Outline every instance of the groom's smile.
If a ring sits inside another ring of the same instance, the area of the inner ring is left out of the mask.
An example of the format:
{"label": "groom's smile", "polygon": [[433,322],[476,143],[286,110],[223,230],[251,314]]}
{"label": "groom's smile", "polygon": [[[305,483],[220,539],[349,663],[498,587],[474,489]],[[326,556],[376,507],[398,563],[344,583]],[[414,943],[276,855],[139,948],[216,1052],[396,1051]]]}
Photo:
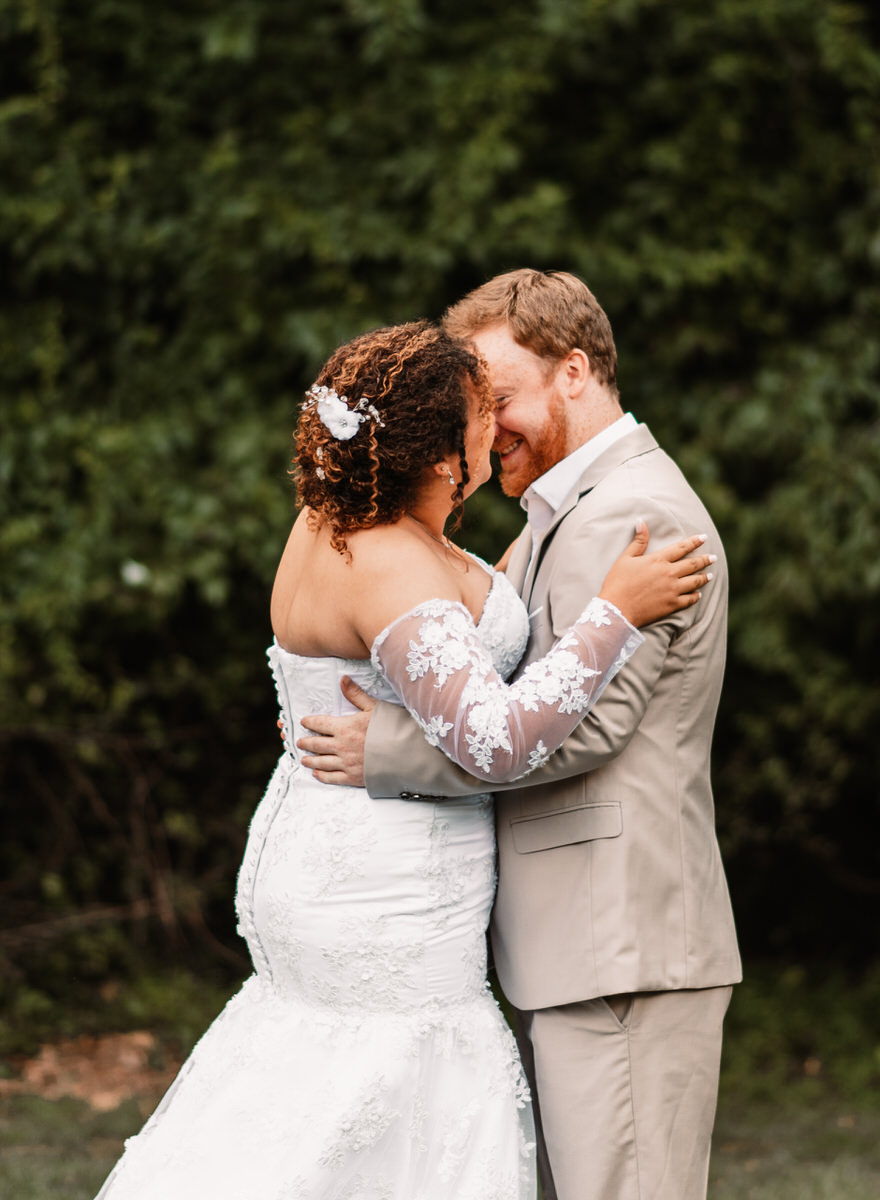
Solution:
{"label": "groom's smile", "polygon": [[528,486],[568,453],[565,401],[556,385],[554,372],[548,373],[547,364],[530,350],[516,343],[506,326],[498,326],[480,330],[470,339],[488,364],[495,397],[495,435],[492,448],[499,457],[500,468],[499,477],[503,491],[510,496],[521,496]]}
{"label": "groom's smile", "polygon": [[493,448],[499,455],[502,462],[505,462],[523,443],[522,438],[518,438],[512,442],[506,445],[496,444]]}

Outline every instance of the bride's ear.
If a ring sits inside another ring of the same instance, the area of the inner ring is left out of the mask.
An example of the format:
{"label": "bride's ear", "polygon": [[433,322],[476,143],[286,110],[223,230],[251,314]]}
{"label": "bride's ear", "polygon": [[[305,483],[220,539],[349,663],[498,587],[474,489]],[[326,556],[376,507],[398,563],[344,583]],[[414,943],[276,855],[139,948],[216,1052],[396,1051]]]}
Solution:
{"label": "bride's ear", "polygon": [[449,462],[445,460],[441,460],[430,468],[435,474],[451,487],[455,486],[456,480]]}

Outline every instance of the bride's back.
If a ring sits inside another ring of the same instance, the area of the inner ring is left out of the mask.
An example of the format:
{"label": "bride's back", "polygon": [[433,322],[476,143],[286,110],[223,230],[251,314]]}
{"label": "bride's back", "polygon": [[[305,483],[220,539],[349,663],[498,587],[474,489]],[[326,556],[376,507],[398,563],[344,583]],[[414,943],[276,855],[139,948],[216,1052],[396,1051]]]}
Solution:
{"label": "bride's back", "polygon": [[492,580],[473,560],[465,559],[460,551],[428,545],[419,527],[402,521],[347,533],[348,554],[341,554],[331,543],[331,533],[326,523],[310,522],[304,510],[295,522],[278,567],[271,600],[271,623],[276,640],[284,649],[302,656],[368,659],[373,638],[395,618],[424,600],[438,598],[460,600],[478,621]]}

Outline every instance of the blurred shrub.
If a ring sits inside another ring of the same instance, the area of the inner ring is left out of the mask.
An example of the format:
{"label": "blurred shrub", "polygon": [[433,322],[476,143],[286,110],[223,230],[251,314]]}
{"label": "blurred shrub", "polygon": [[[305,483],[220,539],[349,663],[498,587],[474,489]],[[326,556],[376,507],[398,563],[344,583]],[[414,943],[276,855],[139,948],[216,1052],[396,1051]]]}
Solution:
{"label": "blurred shrub", "polygon": [[722,1067],[724,1083],[742,1101],[772,1101],[784,1093],[789,1103],[800,1098],[806,1105],[820,1092],[876,1109],[880,1095],[880,1031],[876,1015],[880,1009],[880,971],[876,966],[858,974],[818,965],[774,968],[766,964],[748,966],[743,984],[735,988],[726,1023]]}

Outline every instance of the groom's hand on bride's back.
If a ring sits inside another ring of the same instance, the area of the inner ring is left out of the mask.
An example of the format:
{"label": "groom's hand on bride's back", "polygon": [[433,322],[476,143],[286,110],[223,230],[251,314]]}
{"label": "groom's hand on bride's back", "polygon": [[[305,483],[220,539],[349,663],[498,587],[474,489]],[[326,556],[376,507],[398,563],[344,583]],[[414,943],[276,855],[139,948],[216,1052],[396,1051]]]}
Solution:
{"label": "groom's hand on bride's back", "polygon": [[348,677],[344,677],[341,684],[343,694],[359,711],[353,714],[339,717],[322,714],[310,715],[302,719],[301,723],[311,734],[298,739],[296,746],[304,753],[301,760],[319,782],[360,787],[364,785],[364,747],[367,729],[376,701]]}

